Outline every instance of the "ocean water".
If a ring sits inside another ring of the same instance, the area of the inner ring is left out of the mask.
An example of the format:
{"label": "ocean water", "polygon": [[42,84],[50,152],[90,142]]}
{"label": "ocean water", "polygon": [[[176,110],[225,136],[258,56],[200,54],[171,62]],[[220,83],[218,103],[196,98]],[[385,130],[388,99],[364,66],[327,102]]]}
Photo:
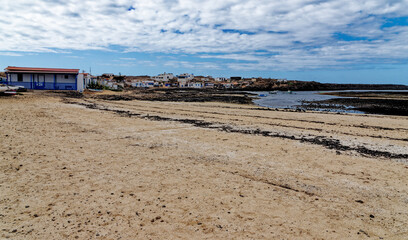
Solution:
{"label": "ocean water", "polygon": [[[321,95],[318,93],[337,92],[346,92],[350,91],[355,92],[373,92],[377,91],[384,92],[403,92],[407,94],[408,90],[346,90],[342,91],[302,91],[289,93],[285,91],[278,91],[277,94],[271,94],[268,92],[249,92],[258,96],[253,102],[257,105],[270,108],[291,109],[306,109],[301,106],[303,101],[321,101],[336,98],[345,98],[347,97],[342,97],[327,95]],[[339,105],[342,107],[337,107],[333,105],[320,105],[325,108],[307,108],[310,110],[318,111],[352,113],[364,114],[364,112],[354,110],[352,106],[347,106]]]}
{"label": "ocean water", "polygon": [[250,92],[253,94],[262,95],[266,95],[266,97],[259,97],[259,99],[254,100],[254,103],[260,106],[272,108],[289,108],[291,109],[296,108],[296,105],[300,105],[302,101],[318,101],[330,99],[334,98],[338,98],[337,96],[323,95],[319,95],[320,91],[306,91],[292,92],[292,94],[279,90],[277,94],[269,94],[269,92]]}

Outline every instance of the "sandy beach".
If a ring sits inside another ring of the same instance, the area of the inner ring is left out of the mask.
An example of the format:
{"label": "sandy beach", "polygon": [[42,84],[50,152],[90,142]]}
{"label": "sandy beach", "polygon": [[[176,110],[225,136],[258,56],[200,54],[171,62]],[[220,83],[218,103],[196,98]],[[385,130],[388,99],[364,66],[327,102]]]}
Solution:
{"label": "sandy beach", "polygon": [[0,239],[11,239],[369,239],[408,239],[408,117],[285,111],[273,111],[253,105],[212,102],[190,102],[112,101],[92,97],[72,98],[39,92],[27,92],[22,95],[0,98]]}

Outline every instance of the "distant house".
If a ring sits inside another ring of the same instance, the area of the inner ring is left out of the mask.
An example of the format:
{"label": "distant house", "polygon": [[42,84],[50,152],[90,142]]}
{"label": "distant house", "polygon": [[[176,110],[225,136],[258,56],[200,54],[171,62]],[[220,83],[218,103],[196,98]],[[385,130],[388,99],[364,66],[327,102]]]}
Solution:
{"label": "distant house", "polygon": [[192,74],[185,73],[181,74],[177,76],[178,80],[190,80],[194,79],[194,75]]}
{"label": "distant house", "polygon": [[194,80],[202,81],[206,82],[210,81],[210,78],[209,77],[199,76],[194,76]]}
{"label": "distant house", "polygon": [[115,75],[112,73],[103,73],[101,76],[109,78],[109,77],[113,77]]}
{"label": "distant house", "polygon": [[131,82],[131,86],[134,87],[139,88],[143,87],[143,82],[141,81],[133,81],[135,82]]}
{"label": "distant house", "polygon": [[23,86],[28,89],[58,90],[75,90],[82,91],[84,87],[84,74],[80,74],[78,69],[47,68],[40,68],[20,67],[10,66],[5,69],[5,71],[7,78],[7,84],[12,85],[16,85]]}
{"label": "distant house", "polygon": [[223,88],[228,88],[228,89],[233,87],[233,84],[231,83],[224,83],[222,84]]}
{"label": "distant house", "polygon": [[189,88],[201,88],[203,87],[203,83],[201,82],[191,81],[193,82],[189,82],[188,85]]}
{"label": "distant house", "polygon": [[234,77],[230,77],[230,80],[233,81],[238,81],[242,79],[242,77],[236,76]]}
{"label": "distant house", "polygon": [[168,73],[164,72],[166,73],[160,74],[158,76],[154,76],[151,78],[157,81],[163,82],[167,82],[175,77],[174,76],[172,73]]}
{"label": "distant house", "polygon": [[178,87],[183,88],[188,87],[188,80],[186,79],[178,79]]}
{"label": "distant house", "polygon": [[223,77],[218,77],[214,79],[216,80],[214,81],[223,82],[227,81],[230,79]]}
{"label": "distant house", "polygon": [[82,73],[83,75],[84,87],[87,88],[89,84],[96,84],[97,82],[97,78],[87,73]]}
{"label": "distant house", "polygon": [[204,84],[204,87],[207,88],[214,88],[215,86],[215,84],[210,82],[208,82]]}
{"label": "distant house", "polygon": [[149,80],[143,80],[145,81],[140,81],[132,82],[131,86],[133,87],[140,88],[149,88],[153,87],[158,86],[156,82]]}

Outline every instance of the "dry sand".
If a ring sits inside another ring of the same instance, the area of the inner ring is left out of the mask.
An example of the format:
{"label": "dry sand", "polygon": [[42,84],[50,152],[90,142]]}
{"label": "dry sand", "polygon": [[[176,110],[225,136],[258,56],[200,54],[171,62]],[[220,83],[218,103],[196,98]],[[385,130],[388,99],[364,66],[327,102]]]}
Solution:
{"label": "dry sand", "polygon": [[63,99],[59,97],[43,95],[37,92],[20,96],[0,98],[0,237],[14,239],[367,239],[408,239],[408,117],[305,113],[259,110],[257,106],[219,103],[188,103],[96,100],[92,99]]}

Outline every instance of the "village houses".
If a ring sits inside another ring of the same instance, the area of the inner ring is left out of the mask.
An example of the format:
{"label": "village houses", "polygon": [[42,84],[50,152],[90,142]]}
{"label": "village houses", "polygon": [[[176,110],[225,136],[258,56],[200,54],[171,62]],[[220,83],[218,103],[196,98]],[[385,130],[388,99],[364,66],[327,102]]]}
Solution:
{"label": "village houses", "polygon": [[21,86],[28,89],[63,90],[75,90],[82,91],[87,88],[106,88],[116,90],[128,88],[152,88],[161,87],[166,88],[170,87],[185,88],[196,88],[194,89],[209,88],[227,89],[236,88],[244,88],[253,84],[258,79],[254,78],[244,79],[241,77],[233,77],[229,78],[221,77],[214,78],[210,76],[195,76],[189,73],[183,73],[179,75],[164,72],[155,76],[128,76],[116,75],[112,73],[105,73],[97,77],[95,77],[90,74],[83,72],[81,74],[79,69],[54,68],[38,68],[16,67],[10,66],[5,69],[6,78],[5,80],[6,84],[12,84]]}

